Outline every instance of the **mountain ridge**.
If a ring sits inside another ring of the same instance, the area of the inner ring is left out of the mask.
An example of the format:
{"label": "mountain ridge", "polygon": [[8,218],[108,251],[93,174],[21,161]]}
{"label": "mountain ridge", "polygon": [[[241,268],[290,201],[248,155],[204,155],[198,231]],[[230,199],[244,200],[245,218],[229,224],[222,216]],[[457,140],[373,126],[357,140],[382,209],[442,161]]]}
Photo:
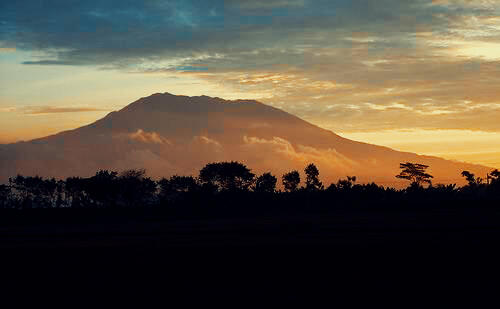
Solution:
{"label": "mountain ridge", "polygon": [[292,169],[302,170],[307,163],[314,162],[320,167],[321,177],[327,181],[334,181],[347,175],[357,175],[362,182],[375,181],[381,183],[402,183],[394,179],[399,170],[399,162],[415,161],[432,166],[430,171],[436,175],[436,182],[461,182],[460,171],[467,169],[482,175],[492,169],[483,166],[394,150],[388,147],[350,140],[299,118],[282,110],[254,100],[225,100],[221,98],[204,96],[178,96],[168,93],[156,93],[150,96],[140,98],[117,111],[112,112],[90,124],[45,137],[17,143],[0,145],[0,182],[18,174],[36,174],[50,177],[89,176],[99,169],[111,169],[146,168],[152,176],[158,177],[176,174],[194,174],[207,163],[215,161],[240,160],[258,172],[270,171],[278,175]]}

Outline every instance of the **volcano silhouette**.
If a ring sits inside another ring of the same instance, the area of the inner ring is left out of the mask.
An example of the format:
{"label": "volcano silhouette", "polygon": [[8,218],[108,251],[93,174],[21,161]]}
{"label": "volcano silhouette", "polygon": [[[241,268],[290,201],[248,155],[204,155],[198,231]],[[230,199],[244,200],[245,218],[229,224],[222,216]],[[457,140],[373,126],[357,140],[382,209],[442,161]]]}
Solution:
{"label": "volcano silhouette", "polygon": [[237,160],[244,163],[257,173],[270,171],[279,176],[293,169],[301,170],[312,161],[319,167],[321,177],[327,184],[347,175],[356,175],[363,182],[374,181],[382,185],[397,185],[402,183],[393,177],[399,173],[399,162],[416,162],[430,165],[429,172],[435,176],[434,182],[452,183],[461,182],[460,172],[467,169],[480,175],[486,174],[490,169],[485,167],[393,150],[389,148],[353,141],[316,126],[279,109],[251,100],[241,100],[231,101],[205,96],[192,97],[158,93],[135,101],[119,111],[113,112],[92,124],[39,139],[0,146],[0,183],[17,174],[62,178],[70,176],[90,176],[100,169],[123,170],[137,168],[145,168],[150,176],[157,177],[178,175],[195,175],[208,162]]}

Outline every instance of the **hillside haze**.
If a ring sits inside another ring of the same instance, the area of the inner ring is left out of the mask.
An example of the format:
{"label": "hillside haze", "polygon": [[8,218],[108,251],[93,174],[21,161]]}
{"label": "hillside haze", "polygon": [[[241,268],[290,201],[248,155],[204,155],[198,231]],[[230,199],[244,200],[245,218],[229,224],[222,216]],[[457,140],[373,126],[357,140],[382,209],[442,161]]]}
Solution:
{"label": "hillside haze", "polygon": [[31,141],[5,145],[0,145],[0,183],[17,174],[64,178],[70,176],[90,176],[100,169],[122,170],[136,168],[145,168],[150,176],[156,177],[169,176],[174,174],[197,175],[199,169],[209,162],[236,160],[245,163],[257,173],[270,171],[279,176],[285,172],[295,169],[302,171],[306,164],[314,162],[320,170],[320,176],[325,183],[334,182],[348,175],[356,175],[363,182],[374,181],[383,185],[397,186],[402,183],[394,178],[399,172],[399,163],[409,161],[430,165],[430,172],[435,176],[434,183],[464,183],[459,174],[465,169],[474,172],[479,176],[485,175],[491,169],[481,166],[451,161],[438,158],[397,151],[384,147],[353,141],[316,126],[281,110],[252,100],[229,101],[205,96],[191,97],[162,93],[139,99],[119,111],[112,112],[105,117],[87,126]]}

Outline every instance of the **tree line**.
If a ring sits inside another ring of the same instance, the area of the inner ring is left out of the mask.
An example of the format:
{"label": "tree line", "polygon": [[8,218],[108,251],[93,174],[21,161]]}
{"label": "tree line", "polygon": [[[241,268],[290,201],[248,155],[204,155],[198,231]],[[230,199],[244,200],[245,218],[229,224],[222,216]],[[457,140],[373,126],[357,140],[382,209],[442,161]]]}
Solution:
{"label": "tree line", "polygon": [[0,208],[26,209],[35,208],[128,208],[178,206],[195,203],[202,204],[218,198],[231,197],[231,201],[246,201],[258,198],[261,203],[279,203],[298,204],[302,200],[310,203],[329,204],[335,201],[346,203],[358,201],[368,205],[396,205],[402,202],[415,203],[459,203],[464,204],[479,200],[484,200],[491,204],[500,201],[500,171],[494,170],[484,179],[477,177],[469,171],[463,171],[462,175],[469,183],[463,187],[452,185],[432,184],[432,176],[426,172],[428,166],[422,164],[406,162],[400,164],[401,173],[395,177],[411,182],[406,189],[385,188],[374,183],[358,184],[356,176],[349,176],[325,187],[319,178],[320,172],[314,163],[308,164],[303,171],[305,178],[296,170],[288,172],[281,176],[282,189],[277,189],[278,178],[269,172],[257,176],[246,166],[238,161],[209,163],[201,169],[198,176],[182,176],[176,175],[156,181],[147,176],[145,170],[129,170],[119,173],[115,171],[101,170],[90,178],[70,177],[65,180],[47,179],[37,176],[18,176],[9,179],[9,184],[0,185]]}

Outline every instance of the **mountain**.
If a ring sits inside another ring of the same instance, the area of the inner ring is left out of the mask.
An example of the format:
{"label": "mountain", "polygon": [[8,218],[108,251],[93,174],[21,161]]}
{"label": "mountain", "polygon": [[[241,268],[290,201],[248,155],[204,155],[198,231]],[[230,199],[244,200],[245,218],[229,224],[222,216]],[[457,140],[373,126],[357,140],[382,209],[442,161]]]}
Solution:
{"label": "mountain", "polygon": [[270,170],[278,176],[293,169],[301,170],[312,161],[318,166],[324,183],[330,183],[348,175],[357,175],[361,182],[373,181],[385,185],[397,185],[402,183],[393,176],[399,173],[399,163],[408,161],[430,165],[429,172],[435,176],[434,182],[450,183],[461,182],[460,171],[468,170],[484,176],[490,169],[485,167],[393,150],[389,148],[353,141],[316,126],[281,110],[252,100],[229,101],[205,96],[192,97],[158,93],[135,101],[119,111],[113,112],[92,124],[39,139],[0,146],[0,183],[17,174],[64,178],[70,176],[90,176],[100,169],[124,170],[134,168],[146,168],[148,174],[154,177],[169,176],[174,174],[195,175],[207,163],[216,161],[239,160],[258,173]]}

